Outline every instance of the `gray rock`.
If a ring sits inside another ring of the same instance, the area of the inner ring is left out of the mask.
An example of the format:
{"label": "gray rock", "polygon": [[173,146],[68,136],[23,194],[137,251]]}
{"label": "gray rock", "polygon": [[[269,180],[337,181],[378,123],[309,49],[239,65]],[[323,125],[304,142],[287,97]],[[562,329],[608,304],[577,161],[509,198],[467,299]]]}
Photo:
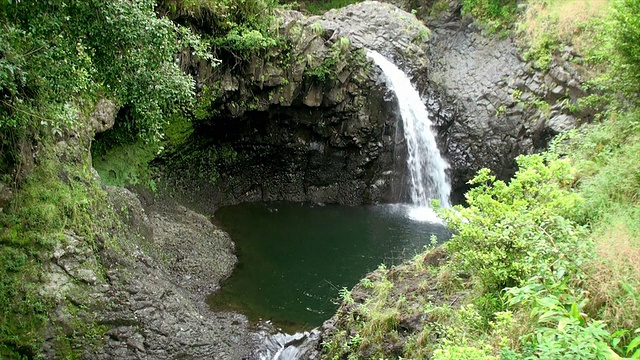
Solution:
{"label": "gray rock", "polygon": [[97,102],[97,103],[89,118],[89,123],[92,128],[96,134],[101,133],[109,129],[114,125],[117,112],[116,105],[112,101],[102,98]]}
{"label": "gray rock", "polygon": [[560,133],[574,129],[579,125],[574,116],[569,115],[565,114],[560,114],[551,118],[546,122],[546,127],[550,128],[555,134]]}
{"label": "gray rock", "polygon": [[[426,50],[431,38],[431,30],[412,14],[390,4],[376,1],[366,1],[341,8],[328,11],[319,18],[320,23],[328,30],[339,31],[341,36],[345,36],[351,39],[356,48],[365,48],[379,52],[403,67],[406,72],[417,75],[425,73],[429,66],[426,55]],[[308,22],[316,21],[319,17],[311,17]]]}
{"label": "gray rock", "polygon": [[[518,55],[517,48],[511,39],[488,38],[473,27],[437,26],[434,30],[434,34],[429,51],[431,67],[427,76],[438,106],[428,102],[440,129],[441,141],[445,156],[451,164],[453,185],[454,189],[466,189],[466,183],[479,168],[488,167],[502,178],[507,178],[514,173],[514,159],[517,155],[535,152],[545,147],[550,135],[547,127],[536,125],[546,120],[547,114],[538,110],[538,103],[543,100],[552,106],[567,98],[572,101],[583,93],[579,87],[571,88],[577,83],[578,73],[570,65],[557,60],[552,64],[550,73],[535,72],[530,64],[524,63]],[[565,116],[551,121],[554,127],[563,128],[572,126]],[[448,112],[442,113],[441,108],[449,108]],[[462,24],[465,20],[457,20]]]}
{"label": "gray rock", "polygon": [[[51,315],[51,326],[56,329],[46,333],[57,334],[61,329],[70,335],[80,331],[77,324],[95,322],[108,328],[102,347],[84,346],[83,337],[76,337],[74,346],[84,349],[83,359],[160,359],[193,358],[239,359],[246,358],[257,343],[257,335],[252,335],[247,319],[241,315],[230,313],[212,313],[203,301],[230,273],[236,261],[233,245],[227,234],[216,228],[207,217],[194,212],[168,199],[152,202],[145,210],[136,195],[125,189],[108,187],[109,200],[128,222],[126,231],[113,233],[109,244],[101,244],[98,251],[91,243],[74,234],[67,234],[64,241],[57,244],[51,253],[51,261],[42,294],[57,301],[58,305]],[[42,348],[45,359],[57,359],[54,335],[49,335]],[[75,306],[76,311],[70,312],[70,306]]]}

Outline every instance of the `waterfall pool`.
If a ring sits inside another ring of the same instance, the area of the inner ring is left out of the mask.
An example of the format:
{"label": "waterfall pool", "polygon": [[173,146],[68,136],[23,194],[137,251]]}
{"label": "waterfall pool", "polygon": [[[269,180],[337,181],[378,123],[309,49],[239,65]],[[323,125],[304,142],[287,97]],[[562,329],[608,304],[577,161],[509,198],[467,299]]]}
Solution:
{"label": "waterfall pool", "polygon": [[319,326],[335,312],[340,289],[353,287],[366,273],[375,269],[383,263],[389,266],[412,257],[429,244],[433,234],[441,243],[451,235],[441,223],[412,220],[411,212],[414,208],[404,205],[386,205],[355,207],[277,202],[273,203],[248,203],[225,207],[216,211],[214,221],[231,235],[232,240],[236,243],[239,263],[231,277],[222,284],[222,288],[208,299],[209,306],[216,311],[233,310],[247,315],[251,321],[270,320],[278,327],[291,333]]}

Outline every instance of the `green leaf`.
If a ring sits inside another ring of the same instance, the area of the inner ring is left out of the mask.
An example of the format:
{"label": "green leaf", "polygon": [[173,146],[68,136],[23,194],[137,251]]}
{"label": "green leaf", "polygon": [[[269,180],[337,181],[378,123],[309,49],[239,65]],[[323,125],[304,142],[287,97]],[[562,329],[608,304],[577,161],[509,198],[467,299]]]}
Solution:
{"label": "green leaf", "polygon": [[[633,351],[639,346],[640,346],[640,336],[638,336],[631,341],[627,347],[627,355],[631,353]],[[639,355],[640,357],[640,349],[639,349],[635,351],[632,357],[633,359],[638,358]]]}
{"label": "green leaf", "polygon": [[577,304],[575,303],[574,302],[571,306],[571,311],[570,313],[571,317],[572,317],[577,320],[582,320],[582,315],[581,317],[580,312]]}

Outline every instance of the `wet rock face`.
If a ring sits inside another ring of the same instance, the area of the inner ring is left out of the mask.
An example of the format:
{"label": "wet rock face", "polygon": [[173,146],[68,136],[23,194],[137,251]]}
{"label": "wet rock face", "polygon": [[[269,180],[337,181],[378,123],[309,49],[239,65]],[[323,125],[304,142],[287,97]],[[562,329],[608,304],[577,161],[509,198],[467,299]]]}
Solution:
{"label": "wet rock face", "polygon": [[[219,177],[215,185],[202,185],[212,202],[218,204],[229,204],[250,201],[267,201],[284,200],[356,204],[386,200],[393,170],[393,132],[396,119],[387,117],[389,113],[386,108],[374,109],[379,103],[364,103],[371,114],[340,112],[330,109],[277,108],[266,112],[252,112],[240,122],[236,119],[218,121],[198,130],[202,135],[225,139],[225,144],[231,144],[237,155],[233,161],[218,165]],[[205,141],[194,145],[199,152],[215,143]]]}
{"label": "wet rock face", "polygon": [[253,350],[249,358],[253,360],[266,359],[278,359],[282,360],[293,359],[317,360],[322,358],[318,349],[320,348],[321,332],[317,329],[291,335],[290,334],[280,333],[269,327],[269,324],[260,324],[258,325],[265,328],[258,331],[258,337],[260,340],[260,344],[257,348]]}

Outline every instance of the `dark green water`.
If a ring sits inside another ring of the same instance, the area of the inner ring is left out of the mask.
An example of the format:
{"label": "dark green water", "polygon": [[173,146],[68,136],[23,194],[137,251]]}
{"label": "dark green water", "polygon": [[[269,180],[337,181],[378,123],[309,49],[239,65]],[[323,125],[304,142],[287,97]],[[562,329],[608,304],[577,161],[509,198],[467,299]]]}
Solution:
{"label": "dark green water", "polygon": [[449,233],[442,225],[411,220],[406,215],[406,208],[392,205],[363,207],[326,206],[292,203],[248,203],[218,209],[214,217],[217,223],[230,234],[237,247],[239,263],[232,276],[222,285],[222,289],[209,298],[209,305],[215,310],[233,310],[246,314],[250,320],[268,319],[278,326],[290,331],[312,328],[319,325],[333,314],[337,308],[335,300],[341,287],[351,288],[368,272],[373,270],[383,263],[390,265],[412,257],[429,243],[432,233],[442,240],[449,238]]}

